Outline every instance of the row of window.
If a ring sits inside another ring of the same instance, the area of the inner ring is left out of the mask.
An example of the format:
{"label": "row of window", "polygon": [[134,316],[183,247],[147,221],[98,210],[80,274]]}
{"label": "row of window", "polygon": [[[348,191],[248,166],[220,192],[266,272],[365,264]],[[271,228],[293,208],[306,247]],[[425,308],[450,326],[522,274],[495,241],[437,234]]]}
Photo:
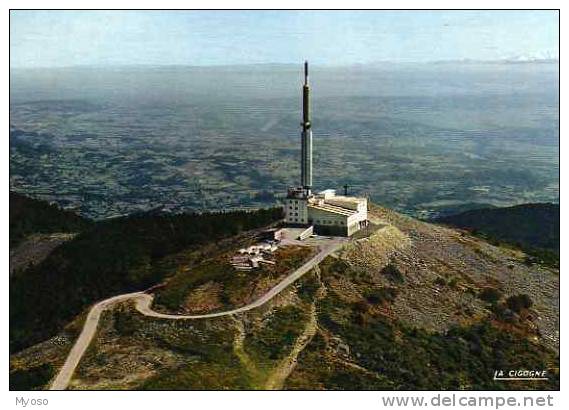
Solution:
{"label": "row of window", "polygon": [[344,221],[332,220],[334,221],[325,220],[319,221],[321,220],[316,220],[315,222],[318,226],[319,224],[326,225],[324,224],[333,225],[331,224],[340,225],[344,225]]}
{"label": "row of window", "polygon": [[[317,225],[345,225],[345,221],[341,220],[315,220],[314,223]],[[303,218],[298,218],[299,213],[297,212],[290,212],[288,216],[290,222],[303,222]],[[309,221],[309,223],[313,223],[313,221]]]}
{"label": "row of window", "polygon": [[[309,219],[309,223],[313,223],[313,222],[317,225],[345,225],[345,222],[342,220],[320,220],[310,221]],[[298,213],[290,213],[288,216],[289,220],[292,221],[299,222]],[[302,221],[302,218],[300,218],[300,221]],[[293,216],[295,217],[297,218],[293,218]]]}

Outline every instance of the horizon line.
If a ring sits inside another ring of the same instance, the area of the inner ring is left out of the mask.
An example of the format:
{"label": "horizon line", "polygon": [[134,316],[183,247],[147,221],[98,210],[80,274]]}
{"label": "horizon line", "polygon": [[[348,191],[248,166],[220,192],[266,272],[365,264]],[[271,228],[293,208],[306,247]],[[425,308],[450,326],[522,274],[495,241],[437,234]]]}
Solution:
{"label": "horizon line", "polygon": [[[488,59],[467,59],[430,60],[420,61],[390,60],[382,60],[366,62],[360,62],[340,64],[326,63],[311,63],[311,66],[331,68],[350,67],[373,66],[384,64],[398,64],[403,65],[408,64],[412,65],[431,64],[513,64],[550,64],[555,63],[559,64],[559,57],[543,58],[532,58],[522,59],[511,57],[510,58]],[[217,64],[186,64],[182,63],[162,64],[144,63],[122,64],[84,64],[53,66],[10,66],[9,69],[25,70],[52,69],[96,68],[171,68],[175,67],[200,68],[246,67],[257,66],[293,66],[302,65],[302,61],[298,63],[290,62],[231,63]]]}

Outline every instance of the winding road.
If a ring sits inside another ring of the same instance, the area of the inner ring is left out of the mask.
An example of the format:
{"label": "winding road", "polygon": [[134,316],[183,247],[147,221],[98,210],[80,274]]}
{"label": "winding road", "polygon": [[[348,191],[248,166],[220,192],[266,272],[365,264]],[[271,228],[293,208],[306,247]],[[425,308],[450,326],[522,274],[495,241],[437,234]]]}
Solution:
{"label": "winding road", "polygon": [[336,238],[318,240],[319,252],[303,265],[294,271],[260,298],[245,306],[227,311],[198,315],[175,315],[156,312],[151,309],[153,295],[143,292],[136,292],[115,296],[97,303],[91,309],[86,319],[82,330],[62,367],[51,385],[49,390],[65,390],[68,386],[74,372],[96,333],[97,328],[102,312],[113,305],[128,300],[134,300],[136,309],[145,316],[173,320],[206,319],[233,315],[245,312],[262,306],[317,265],[326,257],[341,247],[347,240]]}

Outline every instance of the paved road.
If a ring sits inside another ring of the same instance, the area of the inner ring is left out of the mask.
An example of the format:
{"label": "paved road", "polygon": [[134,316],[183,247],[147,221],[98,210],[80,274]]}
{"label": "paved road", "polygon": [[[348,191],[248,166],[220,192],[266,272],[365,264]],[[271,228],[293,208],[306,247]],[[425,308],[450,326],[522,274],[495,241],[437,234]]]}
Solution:
{"label": "paved road", "polygon": [[200,315],[175,315],[156,312],[151,309],[153,295],[142,292],[138,292],[120,295],[99,302],[90,310],[81,333],[75,343],[64,364],[50,387],[50,390],[66,390],[76,368],[95,335],[99,320],[102,312],[114,304],[128,300],[135,300],[136,309],[143,315],[151,317],[175,320],[202,319],[226,316],[245,312],[261,306],[269,301],[291,284],[297,280],[319,263],[326,257],[339,248],[347,241],[343,239],[323,239],[319,247],[320,251],[316,255],[257,300],[243,307],[227,311]]}

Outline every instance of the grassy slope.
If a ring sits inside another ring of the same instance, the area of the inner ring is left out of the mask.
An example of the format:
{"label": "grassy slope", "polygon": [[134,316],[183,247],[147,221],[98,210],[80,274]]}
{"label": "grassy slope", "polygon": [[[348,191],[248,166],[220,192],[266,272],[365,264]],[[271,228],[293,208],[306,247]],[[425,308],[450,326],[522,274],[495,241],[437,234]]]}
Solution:
{"label": "grassy slope", "polygon": [[[360,389],[405,390],[487,389],[524,388],[530,387],[522,384],[505,385],[492,379],[494,369],[548,368],[557,360],[553,351],[532,342],[521,332],[508,331],[505,323],[492,320],[474,321],[470,324],[452,326],[445,332],[433,332],[409,325],[398,319],[385,314],[393,303],[388,300],[380,301],[364,297],[358,300],[349,301],[341,289],[328,291],[326,298],[319,304],[319,335],[301,355],[298,366],[285,385],[290,389]],[[358,277],[358,272],[347,265],[328,260],[321,267],[322,279],[329,289],[332,282],[340,277]],[[535,383],[531,388],[546,389],[555,388],[559,384],[558,374],[552,373],[550,382]],[[333,352],[336,345],[333,340],[340,340],[349,348],[349,354],[343,356]],[[378,288],[375,284],[369,283],[362,288]],[[361,290],[363,282],[356,280]],[[523,330],[523,323],[515,328]]]}
{"label": "grassy slope", "polygon": [[188,298],[205,285],[215,286],[219,291],[206,295],[218,306],[218,310],[228,310],[242,306],[253,301],[254,297],[259,297],[291,271],[299,267],[315,253],[311,248],[290,246],[279,248],[274,255],[276,265],[261,264],[259,268],[246,272],[236,271],[229,263],[230,257],[235,254],[235,249],[244,243],[234,242],[233,247],[229,252],[220,246],[219,252],[213,258],[205,258],[189,269],[186,264],[182,269],[178,269],[175,275],[169,280],[165,286],[156,292],[155,307],[162,310],[189,313],[206,313],[199,310],[185,310]]}
{"label": "grassy slope", "polygon": [[[267,380],[287,355],[307,322],[310,303],[317,303],[318,332],[299,356],[297,365],[285,383],[284,389],[374,390],[517,389],[554,389],[559,387],[559,375],[555,368],[558,358],[554,352],[533,341],[523,332],[524,323],[509,329],[506,322],[485,319],[462,325],[453,325],[446,331],[429,331],[386,315],[393,301],[368,301],[365,297],[349,302],[347,293],[332,284],[340,276],[354,277],[359,274],[328,258],[321,267],[321,279],[327,294],[321,299],[315,298],[314,286],[320,280],[314,271],[306,275],[296,287],[289,288],[272,305],[234,318],[224,318],[199,321],[175,322],[145,318],[124,310],[117,312],[107,331],[99,335],[97,345],[83,363],[77,378],[78,388],[131,388],[149,390],[218,390],[263,389]],[[516,368],[549,369],[551,380],[547,382],[505,384],[491,379],[496,368],[512,369]],[[142,367],[150,360],[160,360],[151,375]],[[132,381],[133,370],[125,371],[121,365],[126,360],[135,370],[138,380]],[[237,322],[244,326],[242,347],[235,347],[240,333]],[[372,289],[378,285],[356,281],[357,286]],[[343,353],[338,347],[343,344],[347,347]],[[132,349],[142,345],[145,349]]]}

